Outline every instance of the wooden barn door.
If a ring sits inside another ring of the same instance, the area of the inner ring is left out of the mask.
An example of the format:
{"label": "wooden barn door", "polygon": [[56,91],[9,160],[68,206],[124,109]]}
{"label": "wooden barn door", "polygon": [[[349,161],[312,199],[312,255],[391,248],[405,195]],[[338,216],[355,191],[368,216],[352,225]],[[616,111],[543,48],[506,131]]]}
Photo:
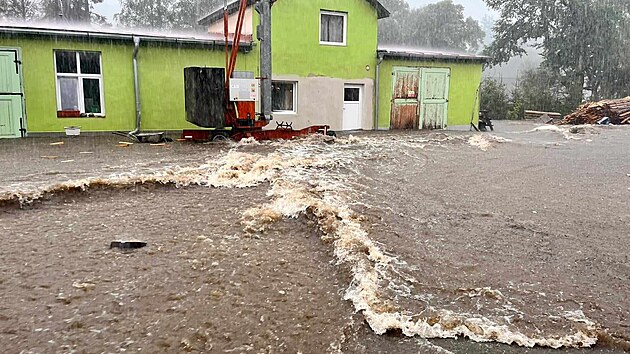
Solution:
{"label": "wooden barn door", "polygon": [[449,88],[450,84],[450,69],[430,68],[424,68],[422,72],[420,103],[420,125],[421,129],[444,129],[447,125]]}
{"label": "wooden barn door", "polygon": [[392,102],[391,121],[390,125],[391,129],[419,129],[418,111],[419,105],[418,97],[419,93],[420,71],[418,68],[407,68],[395,67],[393,71],[393,93]]}

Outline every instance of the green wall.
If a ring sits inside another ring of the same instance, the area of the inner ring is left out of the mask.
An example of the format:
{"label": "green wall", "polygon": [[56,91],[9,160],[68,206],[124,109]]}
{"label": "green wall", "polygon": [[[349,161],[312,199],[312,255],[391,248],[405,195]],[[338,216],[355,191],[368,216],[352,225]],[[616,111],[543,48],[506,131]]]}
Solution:
{"label": "green wall", "polygon": [[[109,42],[93,43],[77,41],[45,39],[13,38],[0,38],[0,46],[22,48],[22,70],[28,132],[62,132],[65,126],[81,126],[84,131],[97,131],[126,130],[134,126],[134,104],[132,66],[123,64],[132,56],[133,46],[126,46],[119,42]],[[79,119],[57,118],[57,113],[54,58],[53,49],[62,49],[96,51],[102,51],[102,65],[106,118],[83,118]]]}
{"label": "green wall", "polygon": [[[377,40],[377,10],[365,0],[283,0],[274,3],[272,13],[273,70],[275,75],[296,75],[302,77],[319,76],[349,79],[375,78],[375,72]],[[347,12],[347,37],[346,46],[335,46],[323,45],[319,44],[320,10]],[[371,66],[369,71],[365,70],[367,65]],[[258,16],[254,14],[256,24]]]}
{"label": "green wall", "polygon": [[470,125],[472,116],[476,125],[478,121],[479,101],[477,98],[478,90],[482,77],[482,64],[477,62],[431,61],[397,60],[385,59],[381,64],[380,69],[378,125],[379,129],[389,129],[390,125],[393,84],[393,67],[399,67],[438,68],[450,68],[451,72],[449,97],[448,116],[448,126],[453,126]]}
{"label": "green wall", "polygon": [[[185,67],[200,66],[225,67],[225,52],[223,47],[215,50],[190,48],[179,48],[165,45],[151,44],[141,48],[139,56],[139,74],[142,99],[143,130],[166,130],[199,129],[199,127],[185,121],[184,78],[183,73]],[[236,70],[258,71],[258,57],[251,54],[239,53],[237,61]]]}
{"label": "green wall", "polygon": [[[48,37],[0,37],[0,46],[22,48],[22,61],[23,83],[27,116],[28,133],[63,132],[65,126],[81,126],[82,131],[100,132],[105,131],[129,131],[135,129],[135,106],[132,63],[133,45],[130,41],[106,41],[102,40],[90,41],[59,39]],[[220,48],[214,49],[198,46],[177,46],[170,44],[145,43],[141,47],[139,57],[139,73],[143,121],[142,130],[178,130],[197,127],[185,121],[183,69],[188,66],[208,66],[225,67],[224,49]],[[105,118],[57,118],[55,75],[53,51],[57,49],[96,51],[102,52],[102,66],[105,107]],[[237,69],[255,71],[257,67],[257,58],[250,54],[239,53]]]}

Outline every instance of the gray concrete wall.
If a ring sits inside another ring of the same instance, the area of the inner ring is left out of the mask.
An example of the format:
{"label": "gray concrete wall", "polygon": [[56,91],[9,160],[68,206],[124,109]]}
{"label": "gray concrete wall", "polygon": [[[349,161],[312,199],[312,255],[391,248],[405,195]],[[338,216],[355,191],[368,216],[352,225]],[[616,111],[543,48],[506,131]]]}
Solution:
{"label": "gray concrete wall", "polygon": [[[374,95],[374,84],[373,79],[351,80],[323,77],[302,77],[287,75],[275,75],[273,79],[279,81],[297,82],[297,113],[273,113],[274,121],[292,122],[294,129],[301,129],[313,125],[327,124],[335,131],[341,131],[343,122],[344,84],[363,85],[362,110],[362,129],[367,130],[373,129]],[[274,129],[277,125],[272,122],[269,127]]]}

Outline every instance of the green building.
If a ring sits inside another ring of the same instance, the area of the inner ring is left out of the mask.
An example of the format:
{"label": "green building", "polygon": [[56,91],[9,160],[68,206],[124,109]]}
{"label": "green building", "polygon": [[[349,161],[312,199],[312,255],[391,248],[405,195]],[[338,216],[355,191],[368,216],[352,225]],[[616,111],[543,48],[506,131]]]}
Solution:
{"label": "green building", "polygon": [[[330,124],[333,130],[442,128],[447,126],[466,125],[477,120],[478,94],[484,57],[440,52],[427,52],[379,47],[377,41],[378,20],[390,14],[377,0],[277,0],[272,7],[273,49],[273,102],[274,120],[293,123],[295,129],[315,124]],[[223,39],[223,9],[218,9],[199,21],[209,29],[205,35],[173,35],[111,28],[69,27],[60,25],[0,24],[0,137],[17,137],[40,133],[62,133],[65,127],[80,125],[82,132],[133,131],[140,114],[143,131],[175,131],[198,128],[186,121],[184,98],[184,68],[191,66],[225,67],[225,43]],[[244,24],[244,41],[240,44],[237,70],[259,74],[259,48],[255,34],[258,21],[254,0],[250,0]],[[234,2],[229,5],[232,31],[238,3]]]}

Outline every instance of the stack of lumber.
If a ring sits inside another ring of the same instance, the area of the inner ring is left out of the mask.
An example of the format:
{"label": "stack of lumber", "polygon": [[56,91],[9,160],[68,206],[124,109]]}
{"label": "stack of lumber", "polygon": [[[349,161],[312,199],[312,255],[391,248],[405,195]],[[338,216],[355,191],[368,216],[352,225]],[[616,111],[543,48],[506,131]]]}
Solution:
{"label": "stack of lumber", "polygon": [[609,118],[611,124],[619,125],[622,124],[630,124],[630,96],[622,99],[608,100],[592,103],[588,103],[583,105],[575,112],[565,117],[560,123],[566,125],[571,124],[575,125],[586,124],[596,124],[605,118]]}

